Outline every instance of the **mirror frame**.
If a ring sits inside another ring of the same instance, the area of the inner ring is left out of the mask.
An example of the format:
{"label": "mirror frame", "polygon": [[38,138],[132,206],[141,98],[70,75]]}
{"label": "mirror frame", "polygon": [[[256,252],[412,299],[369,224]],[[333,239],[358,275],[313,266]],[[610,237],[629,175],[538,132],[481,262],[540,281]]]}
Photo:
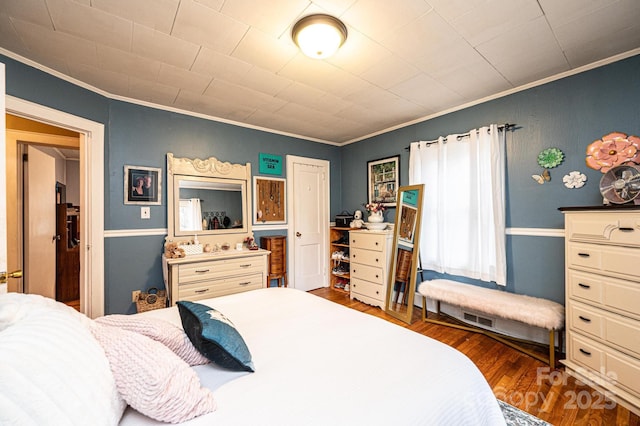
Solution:
{"label": "mirror frame", "polygon": [[[241,242],[248,236],[252,236],[251,217],[251,164],[234,164],[227,162],[223,162],[214,157],[210,157],[206,159],[197,159],[174,157],[173,153],[167,153],[167,204],[168,238],[172,240],[184,239],[197,234],[200,241],[210,243]],[[179,209],[179,181],[182,177],[187,180],[197,180],[201,178],[203,182],[227,182],[240,184],[243,192],[242,200],[243,228],[194,231],[180,231],[176,226],[177,213]]]}
{"label": "mirror frame", "polygon": [[[416,286],[419,258],[419,245],[420,237],[424,184],[403,186],[398,189],[397,200],[397,206],[395,219],[393,243],[391,255],[391,265],[389,269],[385,308],[385,312],[393,317],[409,324],[412,324],[413,306]],[[409,279],[405,292],[408,291],[407,303],[406,310],[397,310],[392,308],[399,303],[392,303],[392,299],[396,282],[395,278],[398,264],[398,254],[401,246],[412,247],[411,263],[409,273]],[[403,194],[409,191],[417,191],[415,223],[411,241],[400,237],[403,231],[402,216],[402,211],[405,206],[403,199]]]}

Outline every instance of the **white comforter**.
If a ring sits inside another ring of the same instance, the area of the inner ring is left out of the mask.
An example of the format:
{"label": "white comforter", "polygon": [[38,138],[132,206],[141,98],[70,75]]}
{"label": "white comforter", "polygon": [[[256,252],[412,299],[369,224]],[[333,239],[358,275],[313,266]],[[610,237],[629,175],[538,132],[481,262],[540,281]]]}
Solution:
{"label": "white comforter", "polygon": [[[224,371],[211,364],[195,367],[203,384],[213,390],[218,406],[217,411],[184,423],[192,425],[505,425],[501,411],[490,388],[480,372],[468,358],[451,347],[383,320],[342,306],[313,295],[293,289],[270,288],[199,301],[220,311],[233,322],[245,340],[252,354],[256,373]],[[129,408],[121,420],[122,425],[159,424]],[[164,318],[180,325],[177,307],[138,314]]]}

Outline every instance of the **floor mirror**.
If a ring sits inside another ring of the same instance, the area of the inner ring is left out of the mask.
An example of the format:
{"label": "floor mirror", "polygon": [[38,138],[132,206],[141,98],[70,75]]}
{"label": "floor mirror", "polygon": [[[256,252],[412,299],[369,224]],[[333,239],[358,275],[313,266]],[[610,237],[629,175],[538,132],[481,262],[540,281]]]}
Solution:
{"label": "floor mirror", "polygon": [[386,297],[386,312],[396,318],[410,324],[412,323],[413,305],[416,285],[421,222],[424,184],[399,187],[398,191],[392,254]]}

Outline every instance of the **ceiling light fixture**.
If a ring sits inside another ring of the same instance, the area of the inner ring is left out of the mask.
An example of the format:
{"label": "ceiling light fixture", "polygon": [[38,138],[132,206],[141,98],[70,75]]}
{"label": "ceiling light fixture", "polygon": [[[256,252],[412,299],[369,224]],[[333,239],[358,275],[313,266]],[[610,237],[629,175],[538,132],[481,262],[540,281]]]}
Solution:
{"label": "ceiling light fixture", "polygon": [[316,59],[324,59],[332,56],[345,41],[347,37],[347,28],[340,20],[332,16],[324,14],[315,14],[304,17],[294,24],[292,31],[292,38],[296,44],[306,56]]}

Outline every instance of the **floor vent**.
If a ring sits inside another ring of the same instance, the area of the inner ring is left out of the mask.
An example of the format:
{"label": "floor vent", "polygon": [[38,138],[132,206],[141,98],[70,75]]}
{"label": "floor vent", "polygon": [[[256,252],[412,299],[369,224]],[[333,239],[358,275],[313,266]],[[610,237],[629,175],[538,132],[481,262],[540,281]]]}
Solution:
{"label": "floor vent", "polygon": [[464,320],[476,323],[486,327],[493,327],[493,323],[494,323],[493,319],[483,317],[463,311],[463,316]]}

